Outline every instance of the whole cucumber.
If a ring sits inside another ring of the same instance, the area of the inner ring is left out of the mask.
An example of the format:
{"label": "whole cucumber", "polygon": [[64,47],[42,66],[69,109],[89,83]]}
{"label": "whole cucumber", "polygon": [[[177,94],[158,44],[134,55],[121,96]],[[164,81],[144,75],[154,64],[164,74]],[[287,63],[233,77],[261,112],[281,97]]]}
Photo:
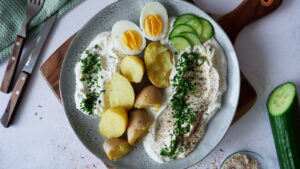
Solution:
{"label": "whole cucumber", "polygon": [[291,82],[287,82],[279,86],[272,91],[268,99],[267,104],[267,108],[269,113],[269,117],[273,134],[278,158],[281,169],[300,169],[300,112],[296,88],[295,84]]}

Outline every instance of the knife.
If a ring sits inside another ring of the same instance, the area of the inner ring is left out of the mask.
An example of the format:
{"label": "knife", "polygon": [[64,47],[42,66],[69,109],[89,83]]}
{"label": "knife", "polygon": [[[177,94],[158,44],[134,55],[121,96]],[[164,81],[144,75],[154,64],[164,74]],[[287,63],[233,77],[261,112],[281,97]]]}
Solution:
{"label": "knife", "polygon": [[21,100],[21,96],[24,91],[25,85],[31,75],[37,60],[40,54],[42,48],[51,29],[56,20],[57,16],[57,12],[54,14],[49,18],[47,20],[44,24],[40,33],[39,33],[34,45],[29,55],[21,73],[12,92],[11,97],[6,108],[4,113],[1,118],[1,122],[3,126],[7,128],[10,124],[13,119],[13,118],[16,113],[17,106]]}

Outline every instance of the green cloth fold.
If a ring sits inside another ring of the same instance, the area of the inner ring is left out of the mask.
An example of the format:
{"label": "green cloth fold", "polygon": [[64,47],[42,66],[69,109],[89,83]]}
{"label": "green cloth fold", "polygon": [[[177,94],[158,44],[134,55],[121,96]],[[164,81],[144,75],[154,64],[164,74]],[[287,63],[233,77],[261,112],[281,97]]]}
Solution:
{"label": "green cloth fold", "polygon": [[[27,0],[0,0],[0,41],[0,63],[4,60],[10,55],[16,35],[18,34],[22,24],[26,16],[26,8]],[[43,7],[39,13],[35,16],[32,19],[27,26],[27,39],[31,38],[38,34],[43,22],[50,16],[58,10],[58,18],[74,7],[78,4],[84,0],[45,0]]]}

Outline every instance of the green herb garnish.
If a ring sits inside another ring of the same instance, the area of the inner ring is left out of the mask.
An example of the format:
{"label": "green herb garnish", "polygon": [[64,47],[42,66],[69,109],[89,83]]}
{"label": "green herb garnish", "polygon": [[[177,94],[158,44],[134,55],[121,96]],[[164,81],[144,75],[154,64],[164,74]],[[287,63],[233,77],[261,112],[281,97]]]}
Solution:
{"label": "green herb garnish", "polygon": [[108,56],[113,59],[117,59],[117,58],[113,56]]}
{"label": "green herb garnish", "polygon": [[81,110],[88,113],[90,115],[94,115],[93,112],[97,103],[101,103],[101,100],[98,100],[100,95],[101,94],[105,92],[105,90],[101,90],[99,93],[95,91],[96,90],[91,88],[95,87],[100,88],[100,84],[99,86],[98,81],[99,76],[93,74],[97,74],[97,73],[102,70],[101,63],[101,57],[99,57],[99,54],[95,51],[98,47],[98,45],[93,46],[95,49],[90,51],[89,50],[85,50],[86,57],[78,60],[82,64],[81,67],[82,78],[79,80],[87,84],[88,90],[86,96],[86,98],[81,101],[80,106]]}
{"label": "green herb garnish", "polygon": [[[176,120],[174,124],[174,131],[170,134],[171,138],[170,146],[162,149],[160,155],[169,157],[172,159],[176,159],[179,153],[183,151],[183,147],[181,146],[184,140],[184,135],[190,132],[190,125],[197,120],[195,116],[198,112],[192,110],[186,100],[186,96],[190,91],[194,91],[196,87],[200,83],[194,82],[195,74],[197,70],[196,68],[203,65],[205,61],[205,57],[201,56],[194,52],[189,52],[191,53],[184,52],[178,60],[176,67],[177,72],[172,79],[172,86],[176,93],[171,97],[172,109],[172,116]],[[189,125],[183,125],[187,123]]]}
{"label": "green herb garnish", "polygon": [[80,104],[80,108],[84,111],[88,113],[89,115],[93,115],[93,111],[96,107],[95,106],[97,101],[99,97],[99,94],[95,92],[91,92],[93,93],[86,94],[86,98],[82,100],[82,102]]}
{"label": "green herb garnish", "polygon": [[93,73],[96,73],[102,69],[101,66],[101,60],[99,56],[99,54],[95,53],[97,52],[91,53],[88,51],[86,51],[87,56],[85,58],[81,59],[80,60],[80,61],[82,64],[81,68],[82,76],[80,80],[83,81],[84,81],[88,84],[89,88],[91,88],[97,79],[94,79],[93,77]]}

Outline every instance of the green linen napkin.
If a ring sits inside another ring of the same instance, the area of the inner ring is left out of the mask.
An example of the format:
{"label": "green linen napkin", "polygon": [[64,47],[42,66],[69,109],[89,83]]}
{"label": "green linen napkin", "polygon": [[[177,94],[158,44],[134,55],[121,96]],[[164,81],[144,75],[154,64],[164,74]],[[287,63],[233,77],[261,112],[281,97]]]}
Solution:
{"label": "green linen napkin", "polygon": [[[10,55],[16,35],[18,34],[26,15],[26,6],[27,0],[1,0],[0,5],[0,62],[2,62]],[[34,37],[39,31],[41,27],[43,22],[50,16],[58,10],[58,18],[84,0],[45,0],[43,7],[39,13],[34,17],[32,19],[29,24],[27,28],[27,39]]]}

